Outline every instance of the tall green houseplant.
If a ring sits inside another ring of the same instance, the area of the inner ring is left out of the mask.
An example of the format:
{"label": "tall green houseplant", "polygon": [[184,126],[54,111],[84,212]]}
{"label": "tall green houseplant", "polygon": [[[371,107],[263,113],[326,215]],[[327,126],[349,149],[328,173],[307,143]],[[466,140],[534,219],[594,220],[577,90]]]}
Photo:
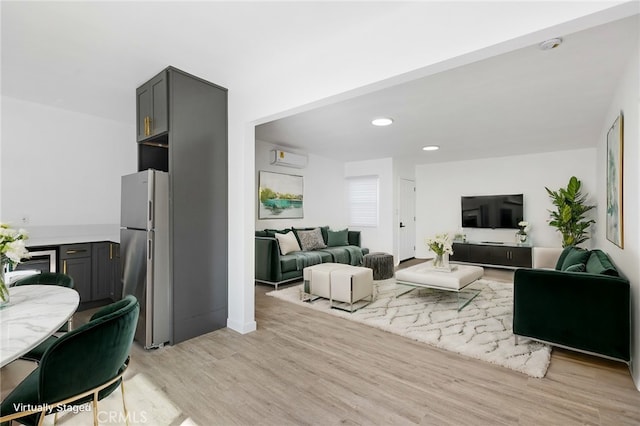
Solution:
{"label": "tall green houseplant", "polygon": [[549,188],[545,187],[556,209],[555,211],[549,210],[551,217],[549,221],[549,225],[555,227],[562,235],[562,246],[565,247],[574,245],[578,245],[589,239],[587,232],[589,226],[595,222],[595,220],[586,218],[586,213],[594,208],[596,205],[587,205],[586,202],[587,195],[581,194],[581,181],[572,175],[566,188],[561,188],[557,191],[551,191]]}

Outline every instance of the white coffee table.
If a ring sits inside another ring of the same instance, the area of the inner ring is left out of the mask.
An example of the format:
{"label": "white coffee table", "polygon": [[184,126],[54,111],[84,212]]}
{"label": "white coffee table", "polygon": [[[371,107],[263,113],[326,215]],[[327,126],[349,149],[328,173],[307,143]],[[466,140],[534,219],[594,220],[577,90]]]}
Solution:
{"label": "white coffee table", "polygon": [[[481,267],[469,265],[452,265],[452,271],[446,271],[433,268],[431,260],[408,268],[399,270],[395,272],[396,283],[399,284],[419,288],[427,288],[458,293],[457,294],[459,305],[458,312],[462,309],[476,297],[480,292],[480,290],[470,290],[462,294],[464,289],[472,283],[481,278],[485,270]],[[461,299],[461,296],[469,296]]]}

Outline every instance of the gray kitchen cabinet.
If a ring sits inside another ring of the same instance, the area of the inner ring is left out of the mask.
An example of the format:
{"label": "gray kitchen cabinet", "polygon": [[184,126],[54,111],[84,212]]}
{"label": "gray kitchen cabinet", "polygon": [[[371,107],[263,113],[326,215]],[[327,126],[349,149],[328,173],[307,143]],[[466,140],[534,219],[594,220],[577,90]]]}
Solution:
{"label": "gray kitchen cabinet", "polygon": [[114,283],[112,287],[113,291],[111,298],[114,302],[115,301],[122,299],[122,284],[121,269],[120,248],[120,244],[116,243],[110,242],[110,253],[112,253],[112,257],[110,263],[111,264],[113,281]]}
{"label": "gray kitchen cabinet", "polygon": [[168,112],[168,98],[167,75],[165,70],[136,90],[137,120],[137,142],[158,140],[155,143],[163,143],[166,139],[166,133],[169,127]]}
{"label": "gray kitchen cabinet", "polygon": [[118,284],[120,280],[119,265],[118,244],[111,242],[100,242],[92,244],[92,275],[91,300],[94,301],[106,299],[117,300],[122,296],[116,296]]}
{"label": "gray kitchen cabinet", "polygon": [[58,270],[72,277],[74,281],[74,288],[79,292],[81,308],[86,308],[103,304],[110,299],[115,301],[120,299],[122,295],[120,273],[119,244],[111,242],[95,242],[89,243],[59,245],[59,263]]}
{"label": "gray kitchen cabinet", "polygon": [[[168,171],[170,200],[169,207],[169,231],[173,316],[173,344],[207,333],[226,326],[228,314],[227,253],[228,236],[227,223],[227,180],[227,89],[216,85],[172,67],[168,67],[142,87],[148,89],[158,76],[165,76],[167,92],[167,118],[166,137],[138,138],[138,171],[149,169]],[[138,102],[148,99],[139,90]],[[146,108],[138,105],[138,114]]]}
{"label": "gray kitchen cabinet", "polygon": [[80,299],[80,303],[89,302],[92,300],[91,294],[92,292],[92,274],[91,243],[76,244],[61,245],[59,249],[60,262],[59,269],[63,273],[72,277],[74,281],[74,288],[79,293]]}

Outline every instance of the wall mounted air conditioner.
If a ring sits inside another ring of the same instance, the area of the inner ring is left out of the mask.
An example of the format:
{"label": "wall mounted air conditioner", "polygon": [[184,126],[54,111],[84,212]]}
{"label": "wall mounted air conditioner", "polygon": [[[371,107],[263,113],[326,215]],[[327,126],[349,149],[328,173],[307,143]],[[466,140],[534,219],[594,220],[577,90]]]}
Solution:
{"label": "wall mounted air conditioner", "polygon": [[306,167],[307,163],[307,156],[305,155],[296,154],[280,150],[271,150],[271,164],[282,166],[292,167],[297,168],[302,168]]}

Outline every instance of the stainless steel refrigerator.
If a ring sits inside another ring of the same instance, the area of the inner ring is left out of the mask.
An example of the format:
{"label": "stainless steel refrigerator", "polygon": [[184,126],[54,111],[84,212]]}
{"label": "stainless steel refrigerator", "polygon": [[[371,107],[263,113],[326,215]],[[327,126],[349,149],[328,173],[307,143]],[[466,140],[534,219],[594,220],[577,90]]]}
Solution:
{"label": "stainless steel refrigerator", "polygon": [[123,287],[123,295],[135,295],[140,302],[140,315],[135,337],[146,349],[160,347],[167,343],[172,344],[172,289],[170,273],[169,236],[169,184],[168,173],[149,169],[122,177],[121,196],[121,224],[120,237]]}

